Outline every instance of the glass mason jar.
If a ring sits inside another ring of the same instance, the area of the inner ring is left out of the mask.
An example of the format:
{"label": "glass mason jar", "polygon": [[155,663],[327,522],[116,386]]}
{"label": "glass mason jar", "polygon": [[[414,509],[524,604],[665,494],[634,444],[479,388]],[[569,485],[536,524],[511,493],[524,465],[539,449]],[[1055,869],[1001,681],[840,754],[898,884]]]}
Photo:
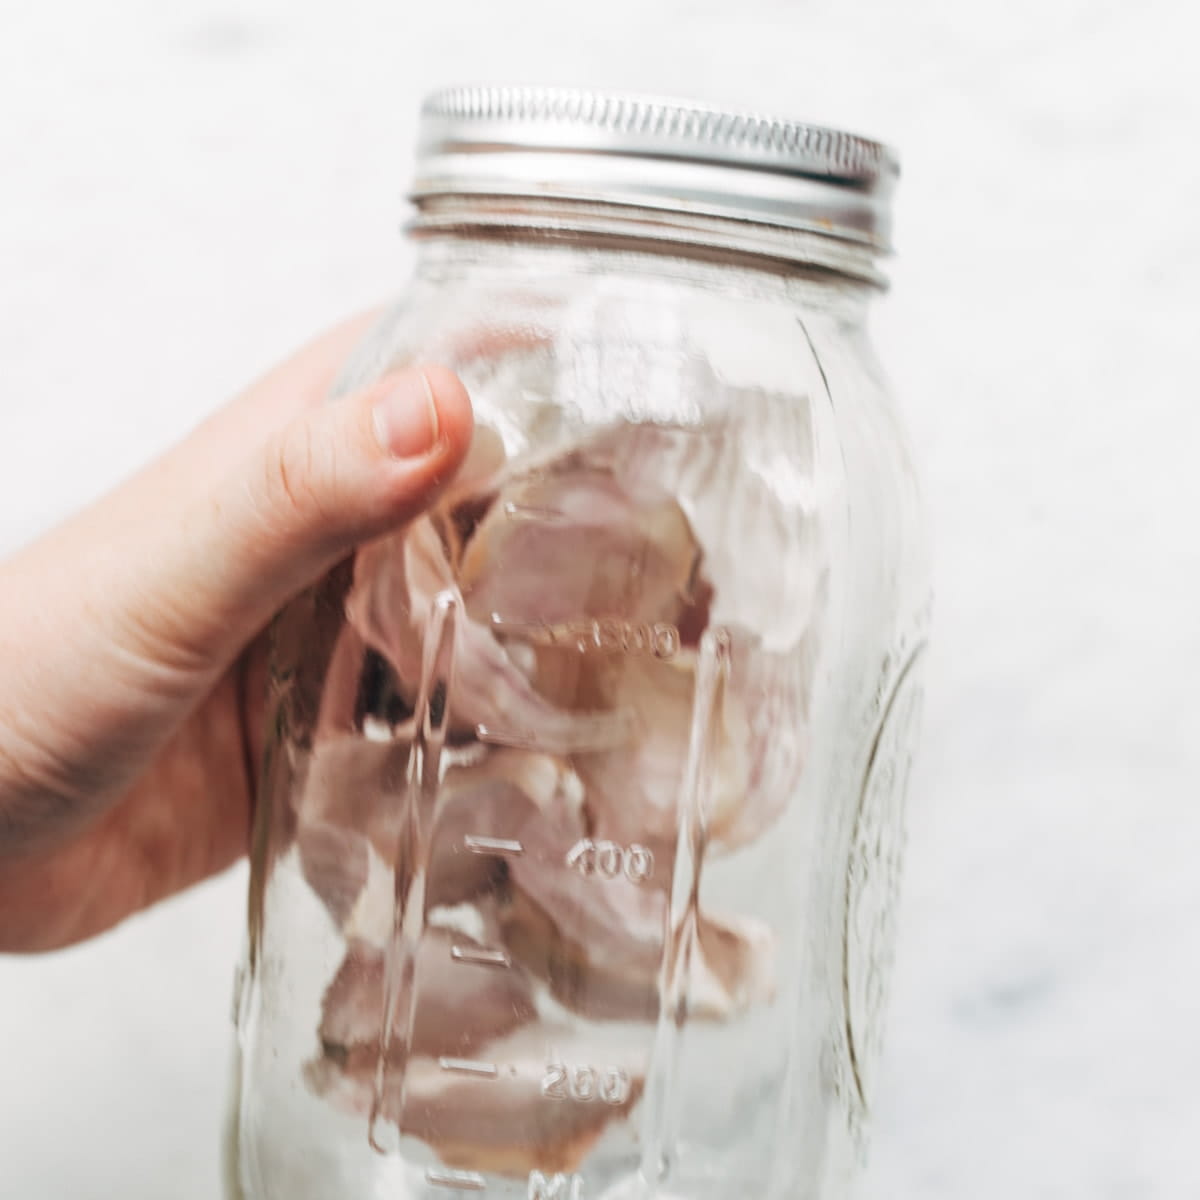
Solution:
{"label": "glass mason jar", "polygon": [[829,1200],[844,1196],[862,1147],[886,990],[927,607],[927,565],[913,468],[866,326],[880,278],[896,159],[879,144],[819,128],[658,101],[561,91],[487,89],[444,92],[426,103],[411,233],[420,246],[415,280],[344,373],[348,390],[403,362],[436,361],[457,370],[473,397],[478,428],[466,463],[426,515],[359,551],[281,613],[273,629],[270,711],[253,846],[249,939],[236,1002],[239,1058],[230,1189],[247,1200],[413,1200],[463,1193],[534,1200]]}

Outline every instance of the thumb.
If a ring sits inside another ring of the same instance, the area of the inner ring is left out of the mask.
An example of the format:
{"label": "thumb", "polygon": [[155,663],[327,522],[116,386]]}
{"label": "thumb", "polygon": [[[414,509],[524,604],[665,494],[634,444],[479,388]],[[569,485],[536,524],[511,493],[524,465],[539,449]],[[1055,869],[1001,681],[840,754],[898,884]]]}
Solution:
{"label": "thumb", "polygon": [[[253,450],[202,499],[189,505],[164,554],[159,552],[142,611],[153,643],[183,654],[195,668],[223,668],[279,607],[358,544],[381,535],[418,515],[452,476],[466,454],[474,427],[469,398],[457,376],[441,367],[394,371],[363,391],[300,415]],[[194,450],[185,442],[178,450],[185,457]],[[193,452],[206,455],[208,448],[199,442]],[[195,464],[180,464],[189,475]]]}
{"label": "thumb", "polygon": [[[94,818],[98,804],[129,786],[277,609],[361,542],[377,537],[416,516],[455,473],[472,439],[473,419],[465,388],[451,372],[433,367],[398,371],[348,398],[301,412],[280,430],[257,434],[253,392],[223,412],[218,430],[203,427],[146,470],[0,566],[0,826],[10,843],[25,847]],[[230,741],[228,725],[212,719],[197,736],[203,753],[178,758],[169,786],[156,776],[152,786],[186,797],[204,775],[215,745]]]}

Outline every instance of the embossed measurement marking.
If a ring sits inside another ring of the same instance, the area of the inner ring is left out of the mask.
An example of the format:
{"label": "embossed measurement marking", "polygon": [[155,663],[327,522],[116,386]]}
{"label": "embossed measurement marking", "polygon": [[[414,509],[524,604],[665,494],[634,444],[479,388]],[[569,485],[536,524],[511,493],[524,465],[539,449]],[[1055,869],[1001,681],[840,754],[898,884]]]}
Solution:
{"label": "embossed measurement marking", "polygon": [[572,1100],[584,1103],[599,1102],[616,1106],[623,1104],[628,1100],[631,1090],[630,1077],[624,1069],[618,1067],[598,1068],[586,1065],[569,1065],[561,1063],[552,1063],[547,1065],[541,1084],[542,1095],[549,1099]]}
{"label": "embossed measurement marking", "polygon": [[538,732],[498,728],[485,724],[477,724],[475,731],[478,740],[487,744],[551,754],[563,755],[609,749],[626,744],[633,734],[634,720],[630,710],[619,710],[615,712],[594,715],[581,721],[578,729],[571,728],[545,729]]}
{"label": "embossed measurement marking", "polygon": [[648,847],[635,842],[627,847],[610,841],[585,838],[577,842],[567,854],[566,865],[586,877],[596,876],[611,880],[623,873],[632,883],[643,883],[652,876],[654,868],[654,854]]}
{"label": "embossed measurement marking", "polygon": [[448,1072],[457,1073],[486,1078],[498,1078],[498,1071],[497,1064],[479,1061],[448,1057],[441,1057],[438,1062],[441,1069]]}
{"label": "embossed measurement marking", "polygon": [[485,1191],[487,1186],[486,1181],[483,1176],[475,1172],[450,1171],[431,1168],[426,1171],[426,1179],[431,1185],[454,1190],[480,1192]]}
{"label": "embossed measurement marking", "polygon": [[467,835],[464,839],[464,846],[468,851],[479,854],[502,854],[521,855],[525,851],[521,841],[472,835]]}
{"label": "embossed measurement marking", "polygon": [[550,508],[524,505],[508,500],[504,505],[505,515],[510,519],[516,521],[536,522],[552,524],[565,524],[569,518],[562,511]]}
{"label": "embossed measurement marking", "polygon": [[452,947],[451,954],[452,958],[458,962],[506,968],[511,967],[511,960],[508,954],[503,950],[481,947],[461,946],[456,944]]}
{"label": "embossed measurement marking", "polygon": [[674,625],[667,623],[642,624],[615,617],[587,617],[556,623],[544,621],[521,621],[508,619],[497,613],[491,613],[491,626],[497,634],[517,637],[536,645],[573,648],[581,653],[592,651],[647,655],[660,660],[671,660],[681,649],[681,635]]}
{"label": "embossed measurement marking", "polygon": [[540,748],[539,740],[535,734],[526,732],[499,730],[484,724],[478,724],[476,728],[476,735],[479,740],[485,743],[510,747],[518,749],[535,750]]}
{"label": "embossed measurement marking", "polygon": [[534,1170],[529,1176],[528,1185],[527,1200],[584,1200],[584,1181],[578,1174],[566,1175],[559,1173],[549,1176],[538,1170]]}

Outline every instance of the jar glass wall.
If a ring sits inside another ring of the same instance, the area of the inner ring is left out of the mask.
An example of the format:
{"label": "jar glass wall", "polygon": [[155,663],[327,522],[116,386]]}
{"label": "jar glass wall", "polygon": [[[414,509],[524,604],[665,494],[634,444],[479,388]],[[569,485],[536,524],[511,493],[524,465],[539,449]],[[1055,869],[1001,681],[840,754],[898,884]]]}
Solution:
{"label": "jar glass wall", "polygon": [[925,620],[927,576],[916,491],[906,447],[866,338],[873,268],[851,273],[762,253],[761,229],[729,221],[674,215],[668,240],[597,207],[506,204],[507,228],[498,233],[490,201],[463,199],[452,220],[417,222],[423,248],[415,281],[347,368],[342,387],[355,388],[399,364],[436,360],[458,371],[472,395],[478,427],[466,464],[426,515],[355,554],[281,613],[273,629],[269,733],[254,839],[249,949],[238,998],[239,1091],[233,1159],[245,1200],[447,1196],[709,1200],[842,1196],[861,1150],[886,988]]}

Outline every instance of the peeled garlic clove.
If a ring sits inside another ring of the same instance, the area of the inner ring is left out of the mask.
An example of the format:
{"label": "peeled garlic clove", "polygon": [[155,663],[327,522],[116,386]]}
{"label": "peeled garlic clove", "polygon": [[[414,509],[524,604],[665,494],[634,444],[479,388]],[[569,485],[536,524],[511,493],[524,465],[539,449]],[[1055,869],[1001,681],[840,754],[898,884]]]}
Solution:
{"label": "peeled garlic clove", "polygon": [[474,535],[477,527],[494,503],[506,457],[502,438],[486,425],[476,424],[472,442],[465,460],[431,512],[431,521],[447,549],[447,559],[451,569],[457,573],[465,547]]}
{"label": "peeled garlic clove", "polygon": [[762,837],[796,798],[807,759],[809,728],[809,704],[814,666],[809,653],[775,654],[765,651],[757,640],[733,630],[730,638],[731,654],[729,682],[725,692],[723,736],[738,753],[727,760],[738,764],[733,768],[734,788],[722,787],[709,819],[709,838],[713,848],[724,853]]}
{"label": "peeled garlic clove", "polygon": [[[658,1017],[660,976],[667,945],[665,936],[668,908],[668,893],[610,881],[590,881],[577,889],[541,882],[536,900],[516,871],[511,903],[500,910],[504,941],[516,961],[546,983],[556,1000],[570,1011],[597,1020],[651,1021]],[[764,922],[741,916],[715,916],[702,912],[696,916],[688,986],[689,1014],[696,1019],[726,1019],[773,998],[776,939]]]}
{"label": "peeled garlic clove", "polygon": [[[622,487],[633,493],[657,484],[677,498],[702,551],[705,575],[715,585],[709,612],[711,625],[761,630],[769,651],[789,651],[819,622],[822,608],[821,582],[828,560],[811,420],[798,420],[795,397],[758,388],[736,388],[714,378],[708,365],[697,363],[695,387],[703,393],[718,391],[724,398],[724,413],[708,418],[702,427],[639,423],[618,426],[591,447],[591,455],[609,462]],[[779,431],[767,440],[755,432],[766,428]]]}
{"label": "peeled garlic clove", "polygon": [[476,764],[451,768],[443,781],[438,820],[432,834],[432,848],[428,887],[431,905],[453,905],[501,886],[510,860],[507,853],[488,851],[488,845],[498,840],[520,846],[519,857],[536,852],[527,830],[562,829],[562,837],[577,836],[582,830],[582,789],[576,774],[560,760],[546,755],[500,748],[486,753]]}
{"label": "peeled garlic clove", "polygon": [[[405,806],[408,802],[409,745],[399,742],[379,742],[348,734],[319,742],[309,758],[299,799],[296,839],[302,874],[341,927],[382,943],[390,926],[394,895],[391,867],[404,826]],[[430,833],[427,901],[431,907],[457,904],[493,890],[503,880],[504,860],[471,849],[470,837],[517,839],[529,827],[554,829],[567,841],[582,835],[582,789],[578,777],[560,758],[519,750],[481,748],[477,760],[449,767],[442,782],[437,821]]]}
{"label": "peeled garlic clove", "polygon": [[[462,613],[457,630],[453,689],[449,698],[451,732],[519,746],[530,744],[548,752],[564,754],[578,750],[618,744],[627,737],[627,725],[621,713],[566,713],[545,700],[489,628]],[[420,518],[402,539],[388,539],[361,552],[355,570],[355,581],[346,601],[346,616],[367,643],[388,659],[410,704],[414,702],[423,658],[424,636],[436,597],[441,593],[458,594],[444,548],[428,518]]]}
{"label": "peeled garlic clove", "polygon": [[422,664],[423,635],[430,618],[435,597],[444,590],[453,588],[453,579],[439,537],[427,518],[420,518],[401,533],[374,543],[358,551],[354,568],[354,580],[345,601],[346,618],[365,643],[383,655],[391,665],[410,702],[414,699]]}
{"label": "peeled garlic clove", "polygon": [[[806,655],[766,653],[759,640],[733,628],[725,631],[729,651],[728,672],[713,702],[719,710],[704,732],[707,742],[694,750],[704,756],[703,812],[696,815],[703,825],[708,853],[724,853],[765,835],[796,796],[806,760],[812,666]],[[586,806],[597,834],[618,841],[673,842],[680,827],[683,780],[687,777],[695,704],[696,654],[685,650],[670,662],[631,659],[610,674],[604,701],[629,713],[635,734],[627,745],[577,758],[576,765],[586,793]]]}
{"label": "peeled garlic clove", "polygon": [[352,734],[324,739],[315,746],[311,756],[304,790],[297,801],[301,823],[306,824],[329,823],[363,834],[382,851],[390,846],[399,829],[400,806],[406,793],[410,746],[400,741],[376,741]]}
{"label": "peeled garlic clove", "polygon": [[[556,668],[547,658],[545,672],[558,671],[552,680],[556,698],[568,694],[628,715],[630,734],[625,744],[577,756],[572,760],[585,791],[585,805],[594,835],[621,843],[673,848],[678,839],[695,701],[696,654],[683,649],[670,662],[632,656],[605,664],[579,665],[562,664]],[[723,829],[743,805],[752,770],[742,724],[722,707],[722,719],[714,723],[715,739],[706,749],[705,825]]]}
{"label": "peeled garlic clove", "polygon": [[458,660],[456,693],[451,702],[452,720],[468,722],[484,742],[530,748],[561,756],[623,744],[629,737],[629,714],[619,711],[567,712],[546,701],[491,633],[470,620],[466,622],[465,650]]}
{"label": "peeled garlic clove", "polygon": [[301,823],[297,835],[297,846],[303,877],[323,902],[338,926],[343,927],[349,919],[367,882],[371,849],[369,841],[362,834],[325,822],[315,821]]}
{"label": "peeled garlic clove", "polygon": [[462,554],[461,583],[469,610],[478,621],[489,621],[494,614],[506,622],[539,622],[552,625],[588,618],[618,618],[632,622],[670,621],[687,601],[699,552],[681,508],[667,495],[631,496],[607,470],[590,465],[582,454],[507,481]]}
{"label": "peeled garlic clove", "polygon": [[296,800],[296,842],[302,874],[340,927],[346,923],[368,881],[371,858],[391,856],[400,826],[409,752],[407,745],[394,742],[378,742],[349,734],[317,741],[309,757]]}
{"label": "peeled garlic clove", "polygon": [[[631,658],[616,665],[610,673],[604,702],[631,714],[631,737],[627,745],[576,757],[576,768],[585,791],[585,803],[596,835],[627,845],[635,843],[673,846],[679,835],[681,791],[685,775],[693,708],[694,670],[687,656],[681,661],[671,663]],[[737,770],[725,760],[736,755],[736,747],[725,739],[715,756],[712,791],[722,804],[737,802],[730,792],[738,786]]]}
{"label": "peeled garlic clove", "polygon": [[[501,971],[455,958],[452,951],[480,950],[481,943],[457,929],[436,927],[428,931],[418,951],[416,969],[417,1000],[410,1047],[412,1055],[463,1056],[535,1019],[536,1011],[526,977],[518,970]],[[383,1021],[385,954],[381,947],[352,939],[342,963],[324,995],[319,1036],[325,1057],[337,1063],[375,1067],[378,1058]],[[409,1019],[411,992],[402,988],[397,1001],[397,1022],[402,1026]],[[402,1056],[403,1040],[399,1033],[392,1041],[392,1056]]]}
{"label": "peeled garlic clove", "polygon": [[377,1054],[382,1024],[384,993],[384,956],[380,947],[352,938],[347,944],[345,957],[325,992],[322,1002],[322,1017],[318,1033],[326,1054],[344,1059],[347,1054],[359,1048],[373,1046]]}
{"label": "peeled garlic clove", "polygon": [[[563,931],[556,917],[519,890],[506,910],[503,928],[505,944],[516,961],[544,982],[557,1002],[570,1011],[594,1020],[653,1021],[658,1013],[657,981],[661,938],[658,951],[624,937],[623,931],[601,921],[591,923],[599,935],[607,939],[607,946],[596,948],[585,944]],[[626,941],[635,956],[627,961],[615,962],[611,951],[617,941]]]}
{"label": "peeled garlic clove", "polygon": [[759,1004],[769,1003],[774,998],[776,939],[766,923],[745,917],[717,917],[701,914],[697,923],[696,940],[691,959],[688,992],[689,1016],[699,1019],[727,1019]]}
{"label": "peeled garlic clove", "polygon": [[529,838],[540,851],[510,863],[511,900],[499,912],[505,942],[515,960],[544,981],[560,1004],[578,1014],[607,1019],[652,1020],[657,1012],[657,978],[663,954],[668,910],[669,867],[651,881],[635,883],[619,873],[615,878],[597,877],[594,866],[578,850],[587,843],[569,841],[540,827],[529,830]]}
{"label": "peeled garlic clove", "polygon": [[397,1113],[399,1097],[392,1093],[390,1115],[400,1121],[402,1132],[425,1141],[448,1167],[526,1178],[531,1171],[566,1172],[576,1171],[609,1124],[625,1119],[644,1090],[645,1049],[622,1044],[606,1045],[556,1026],[536,1023],[487,1046],[479,1055],[496,1068],[493,1076],[454,1072],[433,1059],[416,1059],[409,1064],[404,1114]]}

